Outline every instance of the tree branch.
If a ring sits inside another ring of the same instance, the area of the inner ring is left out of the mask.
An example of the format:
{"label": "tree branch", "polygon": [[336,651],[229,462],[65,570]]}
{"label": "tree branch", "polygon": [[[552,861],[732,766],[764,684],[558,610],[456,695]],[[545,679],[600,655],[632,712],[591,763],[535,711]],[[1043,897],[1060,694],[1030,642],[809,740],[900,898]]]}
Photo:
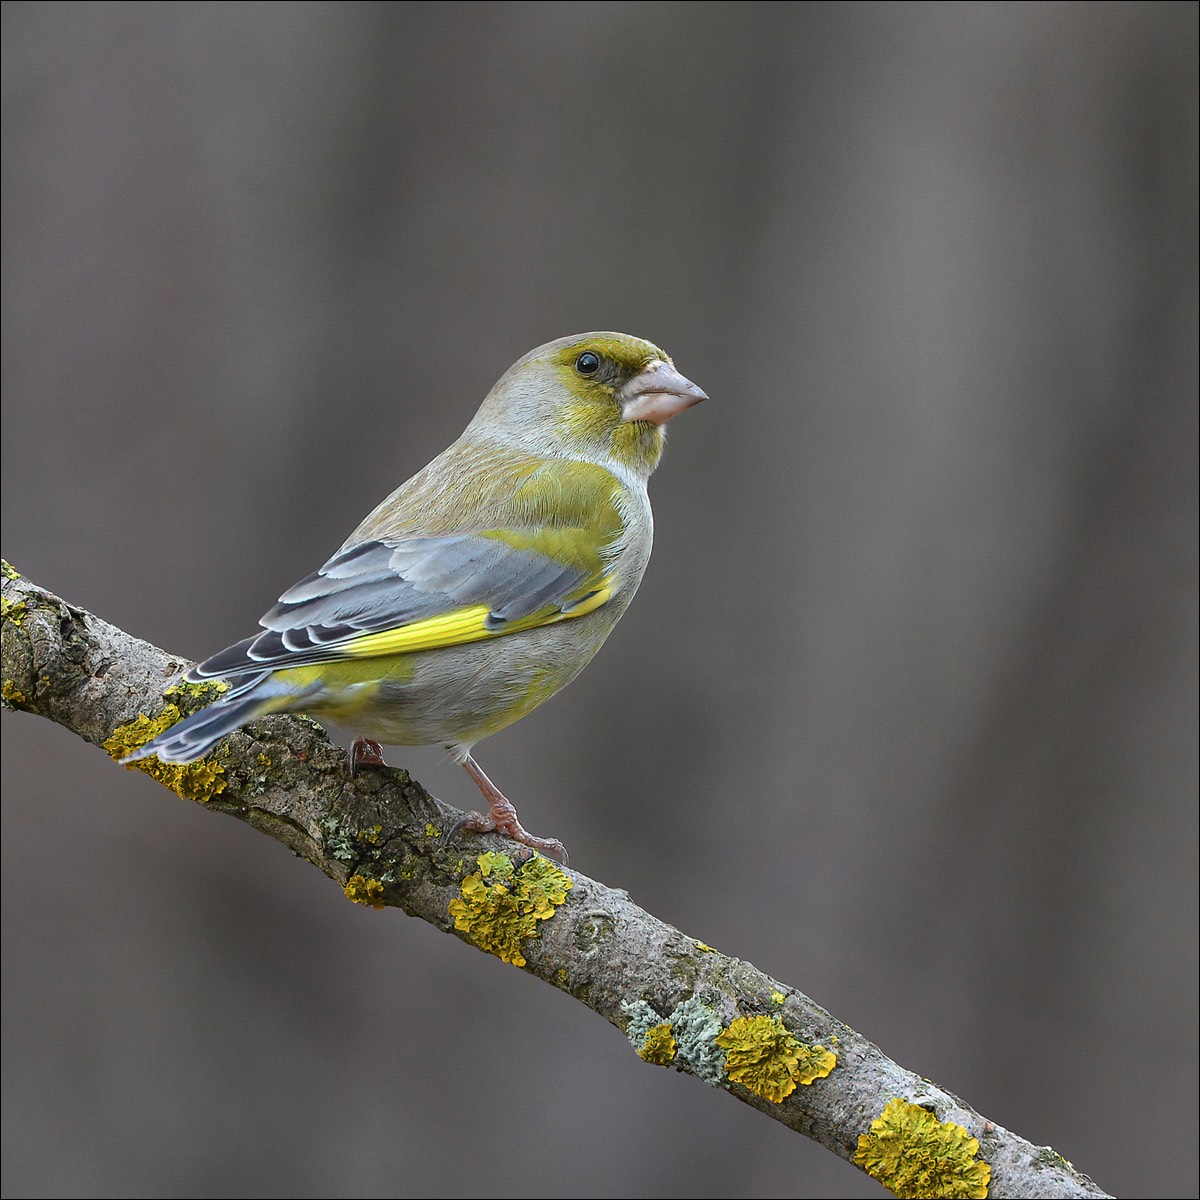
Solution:
{"label": "tree branch", "polygon": [[[445,839],[460,814],[429,795],[403,770],[368,770],[351,779],[346,758],[314,721],[274,716],[238,731],[202,763],[167,767],[153,760],[137,763],[182,796],[239,818],[280,841],[335,880],[355,902],[397,907],[521,967],[573,996],[626,1033],[643,1059],[692,1073],[855,1163],[900,1196],[1100,1197],[1108,1195],[1049,1148],[1039,1148],[979,1115],[960,1099],[888,1059],[879,1049],[796,990],[685,935],[636,906],[625,893],[558,866],[498,837]],[[187,664],[33,585],[4,563],[2,618],[3,705],[46,717],[119,758],[174,720],[206,702],[212,692],[172,683]]]}

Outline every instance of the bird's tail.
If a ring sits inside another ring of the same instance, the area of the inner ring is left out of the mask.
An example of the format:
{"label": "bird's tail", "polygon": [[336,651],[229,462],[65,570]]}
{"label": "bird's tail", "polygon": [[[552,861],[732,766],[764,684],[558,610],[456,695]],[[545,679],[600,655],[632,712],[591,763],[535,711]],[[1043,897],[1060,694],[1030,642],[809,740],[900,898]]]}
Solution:
{"label": "bird's tail", "polygon": [[296,697],[273,688],[265,689],[260,686],[271,675],[265,671],[261,676],[236,687],[232,693],[218,699],[210,705],[178,722],[121,760],[124,765],[153,756],[170,763],[188,763],[198,760],[210,752],[218,742],[248,722],[260,716],[292,707]]}

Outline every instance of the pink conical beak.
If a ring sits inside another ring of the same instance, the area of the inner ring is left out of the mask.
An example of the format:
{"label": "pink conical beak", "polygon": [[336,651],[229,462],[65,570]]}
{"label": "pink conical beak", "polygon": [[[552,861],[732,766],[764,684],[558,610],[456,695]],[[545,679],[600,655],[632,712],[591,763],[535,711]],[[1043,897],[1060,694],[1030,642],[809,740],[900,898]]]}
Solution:
{"label": "pink conical beak", "polygon": [[646,421],[662,425],[683,411],[708,398],[705,392],[678,372],[670,364],[656,359],[623,386],[618,393],[623,422]]}

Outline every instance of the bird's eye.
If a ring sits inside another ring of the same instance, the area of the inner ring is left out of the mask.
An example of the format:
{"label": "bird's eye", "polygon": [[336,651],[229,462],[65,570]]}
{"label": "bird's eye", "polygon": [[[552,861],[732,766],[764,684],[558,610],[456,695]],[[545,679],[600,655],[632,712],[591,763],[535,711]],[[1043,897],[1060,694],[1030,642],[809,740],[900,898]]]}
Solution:
{"label": "bird's eye", "polygon": [[591,351],[587,351],[579,355],[575,363],[575,369],[581,375],[586,376],[590,376],[596,373],[600,366],[601,361],[598,355]]}

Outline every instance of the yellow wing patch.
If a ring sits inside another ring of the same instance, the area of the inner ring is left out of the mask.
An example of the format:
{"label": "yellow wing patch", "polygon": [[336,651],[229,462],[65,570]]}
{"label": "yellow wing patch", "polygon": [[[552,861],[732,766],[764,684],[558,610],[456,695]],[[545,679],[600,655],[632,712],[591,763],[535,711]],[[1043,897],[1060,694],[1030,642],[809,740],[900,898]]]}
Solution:
{"label": "yellow wing patch", "polygon": [[394,628],[364,635],[336,646],[338,656],[355,657],[374,657],[408,653],[470,643],[585,615],[599,608],[612,597],[612,578],[603,579],[597,590],[572,606],[563,610],[547,609],[494,629],[487,628],[485,622],[491,609],[484,605],[470,606]]}

